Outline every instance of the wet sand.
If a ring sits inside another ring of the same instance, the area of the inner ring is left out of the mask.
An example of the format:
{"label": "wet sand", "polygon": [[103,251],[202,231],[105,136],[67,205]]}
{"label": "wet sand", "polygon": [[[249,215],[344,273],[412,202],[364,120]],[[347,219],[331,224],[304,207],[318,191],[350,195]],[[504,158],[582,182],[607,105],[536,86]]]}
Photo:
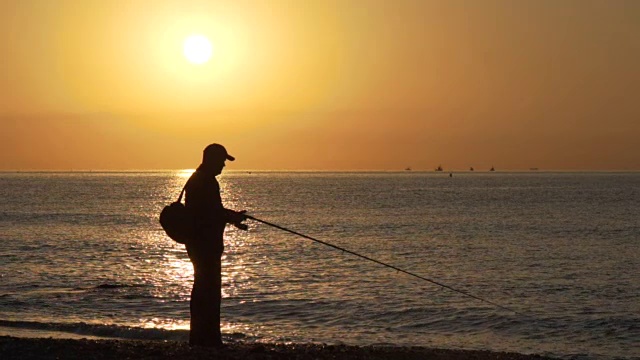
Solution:
{"label": "wet sand", "polygon": [[435,349],[420,347],[393,347],[328,345],[318,344],[268,344],[240,343],[230,344],[220,350],[204,348],[190,348],[186,342],[166,341],[66,339],[38,338],[21,338],[2,336],[0,340],[0,358],[5,359],[170,359],[174,360],[187,359],[235,359],[239,360],[286,359],[309,360],[339,359],[409,359],[458,360],[466,359],[487,360],[538,360],[551,358],[535,355],[482,351]]}

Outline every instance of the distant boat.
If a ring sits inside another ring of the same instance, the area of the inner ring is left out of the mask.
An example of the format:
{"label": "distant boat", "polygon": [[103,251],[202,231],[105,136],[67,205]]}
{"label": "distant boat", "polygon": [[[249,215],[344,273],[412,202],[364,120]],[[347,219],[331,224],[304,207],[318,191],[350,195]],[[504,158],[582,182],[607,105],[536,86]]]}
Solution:
{"label": "distant boat", "polygon": [[411,167],[407,167],[406,166],[405,171],[411,171],[412,170]]}
{"label": "distant boat", "polygon": [[489,171],[495,171],[495,167],[494,169],[493,165]]}
{"label": "distant boat", "polygon": [[440,165],[434,170],[437,171],[441,171],[439,172],[443,171],[443,169],[441,165]]}
{"label": "distant boat", "polygon": [[469,170],[471,171],[474,171],[474,168],[472,167],[471,166]]}

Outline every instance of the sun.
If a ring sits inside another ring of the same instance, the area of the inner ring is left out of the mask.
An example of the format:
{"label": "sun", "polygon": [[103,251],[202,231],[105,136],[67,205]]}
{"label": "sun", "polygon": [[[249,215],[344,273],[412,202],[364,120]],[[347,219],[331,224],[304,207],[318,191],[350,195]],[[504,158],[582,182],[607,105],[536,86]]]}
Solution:
{"label": "sun", "polygon": [[208,38],[206,36],[198,34],[194,34],[187,37],[184,41],[183,47],[183,51],[184,55],[188,61],[194,64],[203,64],[207,62],[211,57],[213,52],[212,45]]}

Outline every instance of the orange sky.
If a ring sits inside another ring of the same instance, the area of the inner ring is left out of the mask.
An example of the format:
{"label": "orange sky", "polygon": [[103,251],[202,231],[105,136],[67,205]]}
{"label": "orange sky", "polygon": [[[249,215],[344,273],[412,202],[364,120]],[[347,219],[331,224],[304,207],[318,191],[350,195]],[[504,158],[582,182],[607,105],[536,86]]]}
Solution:
{"label": "orange sky", "polygon": [[[210,142],[222,142],[238,160],[229,169],[356,170],[400,170],[410,165],[417,170],[430,170],[440,164],[447,170],[496,168],[518,170],[534,167],[551,170],[640,170],[640,0],[592,0],[292,1],[4,1],[0,3],[0,170],[172,169],[197,167],[202,148]],[[191,33],[205,34],[213,43],[214,57],[205,65],[191,65],[182,54],[182,41]]]}

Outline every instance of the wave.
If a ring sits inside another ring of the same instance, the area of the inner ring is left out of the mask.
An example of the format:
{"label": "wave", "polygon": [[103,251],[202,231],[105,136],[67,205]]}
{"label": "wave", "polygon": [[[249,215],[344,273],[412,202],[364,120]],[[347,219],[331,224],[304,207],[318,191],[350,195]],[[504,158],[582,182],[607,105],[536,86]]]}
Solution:
{"label": "wave", "polygon": [[149,285],[139,284],[132,284],[112,283],[104,283],[94,287],[94,289],[110,289],[123,288],[144,287],[148,286]]}
{"label": "wave", "polygon": [[[164,340],[187,341],[189,331],[180,329],[176,330],[172,330],[153,328],[148,328],[130,327],[117,325],[99,324],[91,324],[82,322],[74,323],[50,323],[30,321],[20,321],[0,320],[0,327],[41,331],[44,337],[48,337],[47,333],[54,332],[58,332],[79,335],[121,339],[140,340]],[[232,334],[236,337],[240,337],[240,334]]]}

